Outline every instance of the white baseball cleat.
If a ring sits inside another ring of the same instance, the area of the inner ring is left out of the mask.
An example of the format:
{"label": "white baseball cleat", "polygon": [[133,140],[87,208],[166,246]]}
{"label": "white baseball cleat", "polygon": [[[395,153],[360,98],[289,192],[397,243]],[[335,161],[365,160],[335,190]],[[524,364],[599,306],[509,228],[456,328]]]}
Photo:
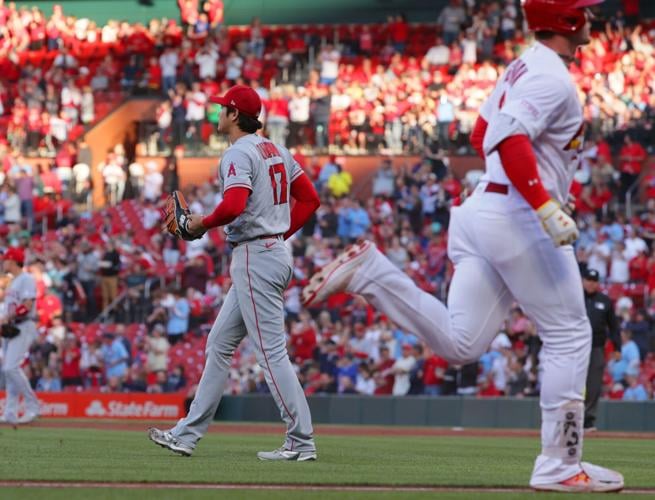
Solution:
{"label": "white baseball cleat", "polygon": [[258,459],[264,461],[296,461],[300,462],[305,461],[313,461],[317,460],[317,453],[314,451],[301,452],[288,450],[283,447],[269,452],[258,452],[257,455]]}
{"label": "white baseball cleat", "polygon": [[617,492],[622,490],[624,486],[624,479],[622,475],[615,471],[585,462],[581,462],[582,471],[569,479],[557,483],[545,484],[531,485],[532,488],[538,491],[551,491],[575,493],[604,492]]}
{"label": "white baseball cleat", "polygon": [[148,433],[149,439],[158,445],[176,453],[187,457],[191,456],[194,450],[193,448],[185,444],[180,441],[168,431],[163,431],[156,428],[149,428]]}
{"label": "white baseball cleat", "polygon": [[374,244],[370,241],[364,241],[348,246],[337,258],[325,266],[312,277],[308,285],[303,289],[301,297],[304,306],[310,306],[321,302],[328,298],[332,294],[345,290],[357,269],[366,259],[374,248]]}
{"label": "white baseball cleat", "polygon": [[21,424],[27,424],[33,422],[37,419],[38,419],[39,415],[38,413],[33,413],[29,412],[31,413],[26,413],[21,417],[17,419],[16,423]]}

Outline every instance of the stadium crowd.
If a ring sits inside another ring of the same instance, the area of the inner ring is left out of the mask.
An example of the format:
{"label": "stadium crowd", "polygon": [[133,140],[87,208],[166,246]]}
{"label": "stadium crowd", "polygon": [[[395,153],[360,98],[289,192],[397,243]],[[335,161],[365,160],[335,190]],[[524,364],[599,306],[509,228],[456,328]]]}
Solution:
{"label": "stadium crowd", "polygon": [[[211,139],[217,110],[206,106],[207,97],[238,81],[258,82],[266,104],[267,135],[294,148],[324,201],[315,218],[289,243],[295,262],[294,280],[285,294],[290,353],[306,393],[415,394],[459,394],[533,396],[540,390],[539,339],[532,323],[516,306],[487,354],[469,366],[449,366],[409,332],[401,331],[358,297],[336,296],[319,309],[307,311],[300,304],[300,289],[311,275],[353,240],[369,238],[426,290],[444,300],[452,272],[446,253],[449,210],[476,183],[474,173],[458,182],[448,167],[446,150],[467,152],[467,137],[480,104],[507,62],[525,43],[514,3],[489,2],[473,9],[454,0],[430,29],[429,45],[413,43],[419,34],[401,16],[355,31],[339,30],[339,44],[321,43],[322,33],[289,33],[286,46],[257,20],[239,33],[222,24],[221,1],[181,2],[183,23],[154,21],[147,26],[111,22],[104,27],[65,16],[57,7],[49,20],[37,10],[17,9],[0,1],[1,30],[0,67],[18,83],[0,89],[8,141],[0,145],[2,172],[0,195],[0,248],[18,244],[28,249],[28,268],[38,279],[41,334],[25,367],[33,385],[40,390],[178,391],[197,381],[205,335],[230,284],[227,265],[230,249],[218,230],[189,245],[162,235],[159,230],[161,195],[178,187],[177,161],[187,148],[198,151]],[[604,395],[616,399],[652,399],[655,374],[655,247],[655,177],[645,177],[647,204],[627,219],[618,208],[640,174],[652,140],[653,74],[652,35],[643,27],[632,28],[618,17],[583,50],[575,71],[589,124],[587,145],[573,191],[581,236],[576,248],[581,266],[597,270],[615,299],[622,335],[609,345]],[[166,93],[156,117],[155,149],[171,154],[162,173],[151,164],[143,165],[138,183],[132,181],[124,148],[117,146],[103,163],[107,191],[115,205],[93,212],[83,203],[90,189],[88,171],[77,166],[91,164],[85,142],[69,140],[74,126],[93,123],[98,97],[120,91]],[[395,168],[385,159],[370,187],[373,196],[364,202],[351,194],[352,179],[334,154],[322,165],[304,156],[306,144],[349,152],[417,153],[422,160]],[[229,391],[233,393],[268,391],[251,346],[246,341],[234,359]],[[220,188],[213,181],[188,190],[192,211],[207,212],[220,200]],[[52,133],[52,120],[64,119],[67,136]],[[46,156],[38,168],[29,167],[25,154]],[[33,60],[36,52],[52,62],[49,68]],[[379,39],[385,43],[379,54],[372,48]]]}

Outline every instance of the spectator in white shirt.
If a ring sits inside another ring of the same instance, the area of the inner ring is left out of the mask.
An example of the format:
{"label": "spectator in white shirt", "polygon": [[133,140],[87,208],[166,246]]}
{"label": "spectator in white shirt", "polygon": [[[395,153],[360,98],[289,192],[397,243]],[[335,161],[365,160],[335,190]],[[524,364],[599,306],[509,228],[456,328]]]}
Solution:
{"label": "spectator in white shirt", "polygon": [[159,105],[156,111],[156,118],[158,130],[157,143],[157,147],[160,152],[165,150],[166,148],[165,138],[169,131],[172,121],[172,113],[170,101],[166,100]]}
{"label": "spectator in white shirt", "polygon": [[310,115],[310,99],[306,90],[304,87],[298,87],[296,91],[292,96],[288,103],[289,115],[289,130],[288,147],[295,147],[304,143],[305,129],[308,124]]}
{"label": "spectator in white shirt", "polygon": [[338,76],[340,56],[341,56],[340,52],[330,44],[327,44],[320,53],[317,60],[321,63],[320,78],[321,84],[330,85],[336,80]]}
{"label": "spectator in white shirt", "polygon": [[188,123],[187,129],[192,135],[192,143],[197,144],[201,143],[201,130],[205,117],[205,110],[207,103],[207,96],[201,89],[199,82],[193,82],[191,91],[187,93],[187,106],[186,119]]}
{"label": "spectator in white shirt", "polygon": [[167,47],[164,52],[159,58],[159,62],[162,74],[162,89],[166,95],[169,91],[175,88],[176,83],[178,59],[177,51],[171,47]]}
{"label": "spectator in white shirt", "polygon": [[475,34],[473,32],[469,31],[466,36],[461,42],[462,52],[462,60],[464,64],[476,65],[477,60],[477,42],[475,38]]}
{"label": "spectator in white shirt", "polygon": [[63,46],[59,51],[58,55],[54,58],[53,65],[56,67],[60,67],[65,69],[70,68],[76,68],[78,64],[74,56],[68,53],[67,49]]}
{"label": "spectator in white shirt", "polygon": [[155,202],[162,196],[163,176],[159,170],[156,163],[153,161],[149,161],[146,165],[146,174],[144,178],[144,198],[149,201]]}
{"label": "spectator in white shirt", "polygon": [[21,220],[21,212],[20,210],[21,202],[15,187],[7,184],[3,184],[2,203],[4,210],[4,224],[20,224]]}
{"label": "spectator in white shirt", "polygon": [[425,55],[425,59],[430,66],[443,66],[448,64],[450,56],[450,50],[448,46],[443,43],[443,39],[441,37],[437,37],[436,40],[435,45],[431,47]]}
{"label": "spectator in white shirt", "polygon": [[216,79],[217,63],[219,59],[219,55],[216,49],[213,45],[205,44],[197,53],[195,57],[195,61],[198,66],[198,70],[200,79],[203,80],[207,78]]}
{"label": "spectator in white shirt", "polygon": [[599,275],[599,279],[602,283],[607,278],[607,268],[611,253],[611,248],[607,241],[606,235],[599,234],[596,241],[589,248],[589,255],[587,263],[589,269],[593,269],[597,271]]}
{"label": "spectator in white shirt", "polygon": [[450,0],[450,4],[443,8],[436,22],[441,26],[444,39],[447,45],[449,45],[457,40],[459,36],[462,24],[466,21],[466,13],[459,0]]}
{"label": "spectator in white shirt", "polygon": [[412,346],[409,344],[404,344],[402,350],[402,357],[395,362],[390,371],[395,375],[392,394],[396,396],[402,396],[407,394],[410,388],[410,373],[416,362],[415,358],[412,355]]}
{"label": "spectator in white shirt", "polygon": [[625,254],[628,260],[631,260],[642,252],[648,252],[648,247],[645,241],[641,238],[635,234],[634,228],[631,224],[626,227],[626,231],[625,248],[626,246]]}
{"label": "spectator in white shirt", "polygon": [[225,78],[230,81],[234,82],[241,77],[242,68],[244,63],[243,59],[238,55],[236,51],[232,50],[226,62],[226,73]]}
{"label": "spectator in white shirt", "polygon": [[357,393],[367,395],[373,395],[376,387],[374,378],[371,375],[370,369],[367,364],[363,363],[358,366],[358,372],[356,380],[355,389]]}
{"label": "spectator in white shirt", "polygon": [[625,243],[621,242],[616,242],[611,255],[609,281],[612,283],[626,283],[629,279],[629,260],[626,255]]}

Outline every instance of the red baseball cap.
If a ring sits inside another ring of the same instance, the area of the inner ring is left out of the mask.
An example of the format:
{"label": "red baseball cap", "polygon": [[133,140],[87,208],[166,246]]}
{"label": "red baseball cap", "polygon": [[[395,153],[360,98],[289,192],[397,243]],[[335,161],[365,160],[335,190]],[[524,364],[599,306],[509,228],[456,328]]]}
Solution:
{"label": "red baseball cap", "polygon": [[2,258],[4,260],[13,260],[18,264],[22,266],[24,262],[25,258],[24,251],[22,247],[9,247],[3,255]]}
{"label": "red baseball cap", "polygon": [[227,90],[224,96],[213,96],[209,98],[210,102],[232,107],[238,110],[239,112],[256,119],[259,117],[261,110],[261,99],[255,90],[248,86],[242,85],[236,85]]}

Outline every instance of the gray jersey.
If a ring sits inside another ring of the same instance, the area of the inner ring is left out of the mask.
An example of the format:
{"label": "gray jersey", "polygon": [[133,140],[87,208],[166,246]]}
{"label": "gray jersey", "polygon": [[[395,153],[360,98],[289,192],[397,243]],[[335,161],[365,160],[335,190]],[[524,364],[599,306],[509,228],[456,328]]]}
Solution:
{"label": "gray jersey", "polygon": [[4,309],[8,312],[13,311],[17,305],[22,303],[27,300],[34,300],[28,319],[36,320],[37,316],[36,309],[36,302],[37,288],[35,279],[30,273],[23,272],[15,277],[11,282],[5,292]]}
{"label": "gray jersey", "polygon": [[239,242],[267,235],[281,234],[286,232],[290,225],[290,185],[303,171],[287,149],[277,145],[265,138],[255,134],[250,134],[240,138],[226,150],[221,160],[219,172],[224,192],[233,187],[247,187],[251,192],[244,212],[224,228],[229,242]]}

